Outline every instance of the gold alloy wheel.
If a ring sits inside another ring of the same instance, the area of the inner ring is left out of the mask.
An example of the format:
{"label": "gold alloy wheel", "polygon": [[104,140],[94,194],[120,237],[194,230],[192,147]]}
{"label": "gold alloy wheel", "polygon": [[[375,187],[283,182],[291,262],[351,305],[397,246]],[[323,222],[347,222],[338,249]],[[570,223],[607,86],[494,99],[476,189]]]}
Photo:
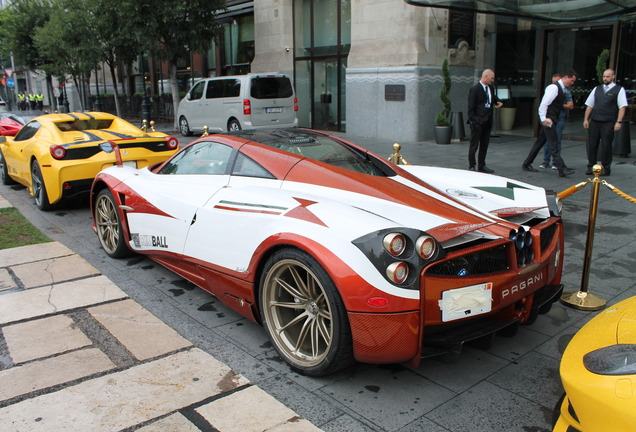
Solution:
{"label": "gold alloy wheel", "polygon": [[98,197],[95,206],[95,221],[98,237],[103,248],[109,255],[115,254],[119,248],[120,238],[120,229],[118,215],[112,197],[108,191],[102,191]]}
{"label": "gold alloy wheel", "polygon": [[293,259],[286,259],[275,263],[267,274],[262,293],[265,319],[270,335],[282,354],[295,366],[307,368],[319,365],[331,351],[334,335],[332,312],[325,290],[316,276],[308,267]]}

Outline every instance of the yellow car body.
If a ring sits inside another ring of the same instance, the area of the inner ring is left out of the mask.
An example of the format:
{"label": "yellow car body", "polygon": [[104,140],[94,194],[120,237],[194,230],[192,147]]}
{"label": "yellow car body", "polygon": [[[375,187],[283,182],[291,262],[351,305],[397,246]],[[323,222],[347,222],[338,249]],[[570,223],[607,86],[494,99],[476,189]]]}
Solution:
{"label": "yellow car body", "polygon": [[636,297],[631,297],[601,312],[576,333],[563,354],[560,369],[561,377],[566,394],[559,409],[559,417],[554,428],[554,432],[621,432],[636,431]]}
{"label": "yellow car body", "polygon": [[15,137],[0,137],[0,165],[3,183],[19,182],[27,187],[36,200],[36,205],[42,210],[48,210],[61,200],[75,196],[89,191],[92,181],[101,170],[115,164],[115,152],[104,152],[99,146],[113,139],[119,147],[124,164],[132,164],[140,168],[167,160],[178,148],[178,140],[160,132],[145,132],[125,120],[110,114],[97,112],[73,113],[50,114],[37,117],[26,124]]}

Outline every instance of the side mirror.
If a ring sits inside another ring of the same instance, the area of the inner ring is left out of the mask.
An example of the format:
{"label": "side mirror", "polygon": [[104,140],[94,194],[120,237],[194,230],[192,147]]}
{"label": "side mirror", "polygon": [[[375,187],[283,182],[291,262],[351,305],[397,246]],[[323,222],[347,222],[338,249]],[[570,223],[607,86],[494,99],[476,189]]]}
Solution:
{"label": "side mirror", "polygon": [[187,93],[186,98],[189,102],[191,99],[191,94],[189,93]]}
{"label": "side mirror", "polygon": [[7,141],[5,136],[0,136],[0,143],[7,143]]}

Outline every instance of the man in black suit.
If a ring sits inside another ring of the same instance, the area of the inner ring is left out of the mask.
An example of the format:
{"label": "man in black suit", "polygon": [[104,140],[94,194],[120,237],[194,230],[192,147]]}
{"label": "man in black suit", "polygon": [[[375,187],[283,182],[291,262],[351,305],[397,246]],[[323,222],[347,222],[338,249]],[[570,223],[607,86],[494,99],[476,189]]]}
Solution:
{"label": "man in black suit", "polygon": [[493,121],[493,108],[500,108],[503,104],[496,95],[492,84],[495,78],[494,71],[487,69],[483,71],[481,79],[476,85],[470,88],[468,96],[468,121],[471,131],[471,137],[468,158],[470,171],[475,171],[476,164],[475,157],[478,147],[479,151],[477,161],[477,171],[487,173],[494,173],[494,170],[488,168],[485,161],[490,138],[490,134]]}
{"label": "man in black suit", "polygon": [[565,88],[571,86],[576,81],[577,77],[576,71],[568,70],[558,81],[547,86],[540,104],[538,111],[541,127],[538,137],[530,151],[527,157],[522,164],[522,171],[537,172],[531,165],[539,152],[547,142],[551,152],[553,166],[557,167],[560,177],[572,174],[576,171],[566,167],[560,155],[560,151],[558,147],[558,135],[556,130],[556,126],[561,112],[564,108],[565,96]]}

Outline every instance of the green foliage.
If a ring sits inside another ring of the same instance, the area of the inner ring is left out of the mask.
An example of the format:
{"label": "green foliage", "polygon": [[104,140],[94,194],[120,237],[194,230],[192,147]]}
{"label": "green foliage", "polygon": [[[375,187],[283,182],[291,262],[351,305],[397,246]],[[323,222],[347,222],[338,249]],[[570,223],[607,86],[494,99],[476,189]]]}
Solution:
{"label": "green foliage", "polygon": [[16,208],[11,207],[9,208],[0,209],[0,249],[7,249],[26,245],[50,242],[51,240],[43,234],[28,221],[24,217]]}
{"label": "green foliage", "polygon": [[596,70],[599,82],[599,83],[603,84],[603,77],[604,71],[608,69],[607,65],[610,55],[610,50],[604,49],[598,57],[596,65]]}
{"label": "green foliage", "polygon": [[45,55],[38,50],[34,41],[34,37],[36,30],[42,27],[49,21],[52,8],[52,0],[13,0],[7,8],[7,15],[3,16],[2,29],[4,44],[9,47],[14,56],[16,62],[28,69],[34,70],[41,68],[42,65],[49,62]]}
{"label": "green foliage", "polygon": [[451,110],[451,102],[449,96],[448,97],[451,87],[451,78],[448,65],[448,59],[445,59],[443,63],[442,70],[442,77],[443,81],[442,88],[440,91],[440,99],[443,105],[442,110],[437,115],[435,121],[435,126],[450,126],[449,118]]}

